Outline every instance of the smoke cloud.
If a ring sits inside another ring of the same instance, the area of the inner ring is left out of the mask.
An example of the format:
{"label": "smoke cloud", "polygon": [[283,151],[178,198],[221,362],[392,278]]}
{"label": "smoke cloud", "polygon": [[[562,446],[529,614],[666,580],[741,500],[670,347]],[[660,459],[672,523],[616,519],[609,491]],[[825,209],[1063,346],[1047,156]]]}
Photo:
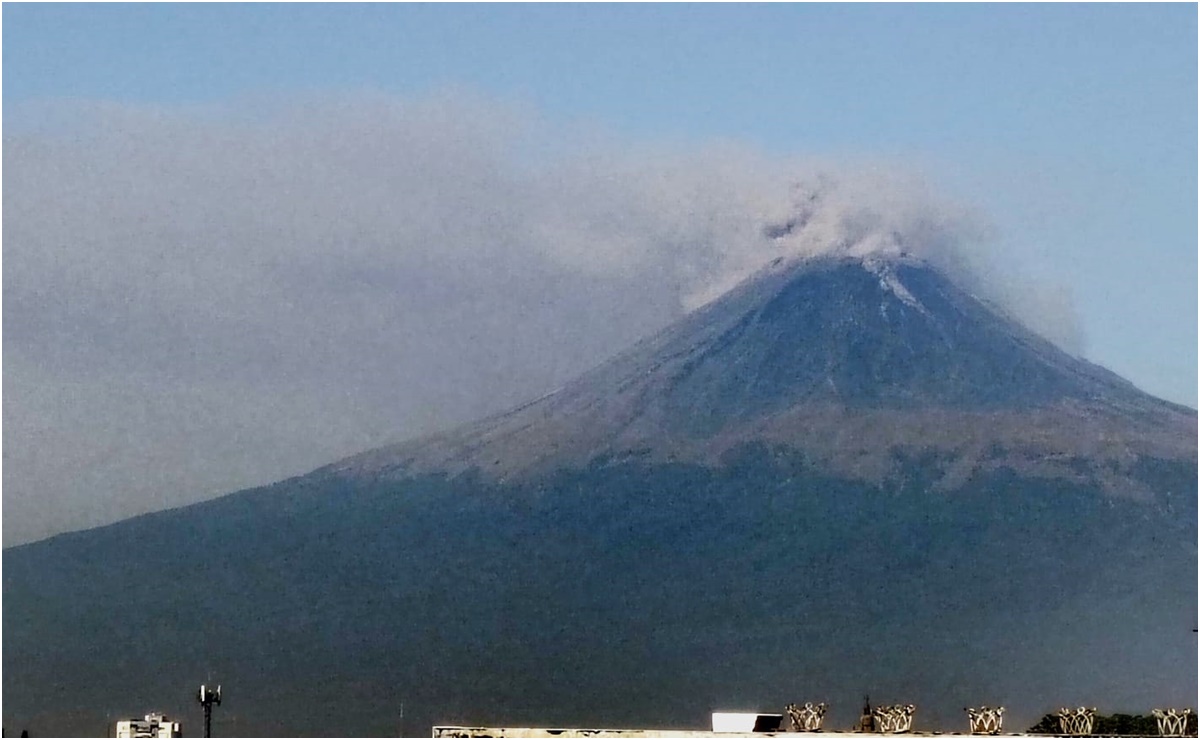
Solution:
{"label": "smoke cloud", "polygon": [[527,109],[458,92],[410,100],[375,95],[178,109],[70,102],[10,112],[4,146],[5,543],[11,544],[276,480],[376,445],[446,427],[542,393],[724,291],[777,256],[902,250],[924,257],[1005,304],[1031,327],[1076,351],[1077,331],[1063,306],[1029,297],[1041,293],[990,249],[993,231],[977,212],[935,196],[921,177],[896,167],[844,166],[774,157],[730,142],[675,146],[605,139],[583,126],[552,124]]}

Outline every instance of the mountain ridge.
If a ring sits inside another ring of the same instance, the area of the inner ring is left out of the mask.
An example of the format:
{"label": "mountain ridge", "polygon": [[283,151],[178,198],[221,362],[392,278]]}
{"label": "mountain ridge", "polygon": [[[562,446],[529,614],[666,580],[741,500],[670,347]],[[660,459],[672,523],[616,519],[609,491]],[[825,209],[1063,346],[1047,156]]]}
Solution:
{"label": "mountain ridge", "polygon": [[737,289],[543,398],[464,427],[345,459],[294,479],[3,551],[4,721],[40,734],[96,736],[110,717],[163,709],[198,727],[194,688],[207,677],[226,688],[215,730],[228,736],[394,734],[397,701],[408,707],[409,728],[436,725],[703,727],[711,711],[735,707],[777,711],[789,701],[829,700],[828,727],[846,727],[858,717],[861,696],[919,705],[918,729],[964,727],[961,706],[1008,705],[1008,726],[1019,730],[1064,704],[1143,713],[1151,706],[1182,706],[1196,696],[1196,413],[1156,399],[1034,336],[919,261],[854,259],[773,265]]}
{"label": "mountain ridge", "polygon": [[[830,256],[772,263],[725,295],[553,392],[504,412],[451,430],[361,453],[321,469],[342,474],[371,476],[474,471],[502,479],[543,474],[560,466],[584,467],[596,459],[643,457],[715,464],[733,446],[758,437],[811,454],[837,472],[875,482],[885,480],[892,449],[917,449],[920,438],[939,450],[967,449],[964,456],[975,459],[957,477],[980,466],[1014,465],[1053,477],[1080,477],[1053,461],[1092,456],[1117,470],[1096,471],[1093,477],[1114,493],[1126,482],[1140,496],[1146,493],[1120,472],[1141,457],[1195,458],[1195,412],[1150,396],[1110,371],[1069,354],[1024,327],[991,304],[959,289],[922,259],[902,255]],[[1017,354],[1019,362],[975,362],[919,374],[904,369],[964,354],[978,346],[1000,358]],[[865,365],[859,356],[880,352],[895,337],[918,333],[918,346],[889,348],[896,360]],[[867,329],[878,342],[840,353],[828,349],[853,343]],[[845,308],[879,305],[880,317],[872,325],[869,313]],[[817,326],[817,332],[796,331],[795,320]],[[1047,465],[1030,464],[1030,456],[1047,457]],[[959,430],[957,439],[947,439],[946,428]],[[994,439],[978,431],[991,427]],[[813,293],[830,302],[823,307]]]}

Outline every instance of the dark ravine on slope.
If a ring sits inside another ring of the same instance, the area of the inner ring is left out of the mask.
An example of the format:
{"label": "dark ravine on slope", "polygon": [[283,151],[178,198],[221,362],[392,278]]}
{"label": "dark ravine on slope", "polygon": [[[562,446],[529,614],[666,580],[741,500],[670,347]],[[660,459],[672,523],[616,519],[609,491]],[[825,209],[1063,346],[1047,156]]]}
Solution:
{"label": "dark ravine on slope", "polygon": [[181,715],[191,735],[201,727],[192,685],[210,677],[226,686],[226,702],[214,715],[218,735],[395,735],[403,701],[407,734],[426,734],[431,723],[701,727],[713,709],[779,709],[786,701],[830,700],[830,726],[852,723],[862,696],[919,704],[917,727],[961,730],[963,705],[1006,703],[1015,730],[1062,705],[1095,704],[1110,712],[1189,704],[1196,694],[1196,412],[1151,398],[1109,372],[1064,354],[913,259],[823,259],[773,268],[563,389],[523,408],[452,432],[357,456],[293,480],[4,551],[4,723],[40,734],[97,734],[111,718],[160,710]]}

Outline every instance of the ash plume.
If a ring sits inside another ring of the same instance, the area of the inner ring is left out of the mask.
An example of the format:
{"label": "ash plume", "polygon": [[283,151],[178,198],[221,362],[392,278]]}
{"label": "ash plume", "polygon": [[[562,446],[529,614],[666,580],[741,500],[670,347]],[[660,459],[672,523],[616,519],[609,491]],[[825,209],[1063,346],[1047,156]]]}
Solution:
{"label": "ash plume", "polygon": [[1034,329],[1073,349],[1061,305],[1037,312],[1017,269],[991,254],[992,231],[975,211],[938,198],[921,178],[893,167],[843,167],[776,157],[728,142],[668,146],[594,137],[585,126],[553,124],[527,109],[455,91],[414,100],[374,95],[175,108],[72,102],[9,111],[4,142],[4,331],[6,404],[5,538],[10,543],[206,498],[237,487],[275,480],[385,442],[428,432],[534,397],[717,295],[777,257],[905,251],[927,259],[1004,304]]}

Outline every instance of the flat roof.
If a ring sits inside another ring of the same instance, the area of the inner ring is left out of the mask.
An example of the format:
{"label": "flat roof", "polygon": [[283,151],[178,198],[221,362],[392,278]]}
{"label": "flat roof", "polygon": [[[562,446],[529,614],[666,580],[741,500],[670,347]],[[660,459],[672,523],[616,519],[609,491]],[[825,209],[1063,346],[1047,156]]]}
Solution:
{"label": "flat roof", "polygon": [[[885,733],[819,732],[807,733],[791,732],[715,732],[704,730],[638,729],[481,727],[454,726],[433,726],[432,738],[583,738],[587,737],[610,738],[709,738],[731,740],[738,738],[789,737],[793,740],[799,740],[798,735],[818,735],[824,740],[864,740],[864,735],[880,735],[884,734],[926,738],[964,736],[975,737],[1020,738],[1070,738],[1078,740],[1080,736],[1030,734],[1026,733],[1006,733],[990,736],[983,735],[975,736],[965,732],[919,732]],[[1088,735],[1088,739],[1117,738],[1124,740],[1162,740],[1158,737],[1140,736]]]}

